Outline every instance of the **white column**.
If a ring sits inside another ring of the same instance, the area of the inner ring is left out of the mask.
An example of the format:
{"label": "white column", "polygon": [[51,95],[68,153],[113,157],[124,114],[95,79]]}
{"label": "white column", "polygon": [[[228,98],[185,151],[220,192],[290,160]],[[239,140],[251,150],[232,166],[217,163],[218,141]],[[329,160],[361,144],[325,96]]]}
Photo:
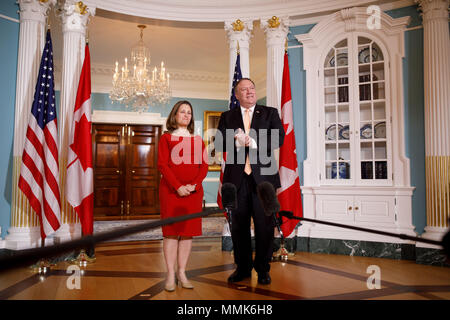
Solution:
{"label": "white column", "polygon": [[60,12],[59,17],[62,21],[63,41],[63,54],[61,84],[61,96],[59,116],[58,121],[60,157],[59,161],[60,169],[61,211],[61,227],[56,233],[55,237],[62,241],[70,240],[81,236],[81,227],[77,215],[65,197],[65,182],[67,161],[68,137],[73,118],[73,113],[81,70],[84,59],[85,46],[86,42],[86,31],[89,18],[95,14],[95,8],[87,7],[81,2],[73,0],[67,0],[59,6]]}
{"label": "white column", "polygon": [[267,53],[266,96],[266,102],[267,106],[276,107],[280,112],[281,104],[281,92],[285,45],[287,35],[289,31],[288,25],[290,20],[286,17],[279,18],[275,16],[269,19],[263,18],[261,20],[261,26],[264,30],[266,35]]}
{"label": "white column", "polygon": [[16,88],[15,119],[14,127],[13,160],[12,197],[11,210],[11,226],[6,237],[5,247],[11,249],[20,249],[32,247],[40,245],[40,240],[39,221],[36,213],[32,210],[26,197],[18,187],[18,179],[20,175],[20,171],[24,141],[26,131],[37,79],[41,57],[45,41],[46,24],[47,14],[50,6],[55,4],[56,0],[43,1],[35,0],[19,0],[20,27],[17,69]]}
{"label": "white column", "polygon": [[253,20],[242,20],[238,19],[234,21],[225,21],[225,29],[227,32],[230,51],[229,58],[230,56],[229,65],[229,88],[228,92],[231,93],[231,89],[233,77],[237,54],[237,47],[239,43],[240,59],[241,68],[242,76],[245,77],[250,78],[249,51],[250,44],[250,40],[252,36],[253,24]]}
{"label": "white column", "polygon": [[450,45],[448,19],[448,0],[417,0],[422,11],[424,35],[424,71],[425,133],[426,177],[427,225],[423,236],[427,238],[441,239],[449,227],[448,220],[450,216],[450,101]]}
{"label": "white column", "polygon": [[[233,21],[225,21],[225,25],[224,27],[227,33],[227,39],[229,43],[229,80],[228,95],[230,97],[236,61],[238,46],[239,46],[240,58],[240,64],[242,77],[246,78],[250,78],[249,50],[253,27],[253,20],[242,20],[238,19]],[[223,229],[222,236],[226,236],[230,237],[231,235],[228,224],[225,221]]]}

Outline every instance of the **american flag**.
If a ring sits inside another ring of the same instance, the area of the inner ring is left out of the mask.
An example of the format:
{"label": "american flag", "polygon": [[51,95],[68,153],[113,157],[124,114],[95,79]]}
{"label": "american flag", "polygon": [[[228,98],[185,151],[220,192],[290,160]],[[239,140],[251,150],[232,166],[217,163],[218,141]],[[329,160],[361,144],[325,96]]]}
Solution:
{"label": "american flag", "polygon": [[[238,51],[237,54],[235,68],[232,85],[230,101],[229,106],[230,110],[236,108],[240,107],[240,104],[235,95],[234,89],[239,80],[242,79],[242,74],[240,64],[240,55]],[[223,152],[222,157],[221,167],[220,178],[217,197],[217,202],[220,208],[223,208],[222,205],[221,191],[223,180],[223,175],[225,168],[226,156],[226,152]]]}
{"label": "american flag", "polygon": [[22,158],[22,162],[19,180],[19,187],[29,200],[31,206],[39,217],[42,240],[60,227],[60,203],[59,180],[57,121],[55,103],[53,67],[53,57],[50,30],[48,30],[44,49],[41,60],[34,98],[28,123]]}
{"label": "american flag", "polygon": [[232,88],[231,93],[230,102],[229,106],[230,110],[240,106],[239,100],[236,98],[234,90],[237,83],[241,78],[242,80],[242,74],[240,64],[240,55],[238,51],[237,55],[233,80]]}

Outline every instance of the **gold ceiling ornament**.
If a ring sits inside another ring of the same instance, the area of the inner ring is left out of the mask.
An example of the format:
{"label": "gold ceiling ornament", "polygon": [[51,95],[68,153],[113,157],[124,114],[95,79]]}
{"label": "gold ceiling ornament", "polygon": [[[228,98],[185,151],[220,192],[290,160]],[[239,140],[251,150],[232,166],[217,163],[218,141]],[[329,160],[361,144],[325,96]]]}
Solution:
{"label": "gold ceiling ornament", "polygon": [[[156,66],[151,72],[150,63],[150,50],[145,44],[143,40],[143,32],[146,27],[145,25],[138,25],[140,32],[140,40],[131,50],[131,59],[125,58],[123,66],[120,73],[118,60],[115,63],[115,70],[113,76],[113,87],[109,96],[112,101],[123,104],[127,107],[132,107],[133,111],[140,112],[147,111],[150,105],[163,105],[168,104],[171,98],[170,80],[170,76],[166,71],[163,61],[159,71]],[[129,61],[133,67],[130,72],[128,65]]]}
{"label": "gold ceiling ornament", "polygon": [[278,28],[280,25],[280,21],[278,17],[274,16],[272,18],[268,20],[269,29],[270,28]]}
{"label": "gold ceiling ornament", "polygon": [[49,1],[47,0],[39,0],[41,4],[42,3],[46,3]]}
{"label": "gold ceiling ornament", "polygon": [[81,1],[78,1],[76,4],[76,10],[79,14],[83,15],[87,13],[87,5],[83,5],[85,4]]}
{"label": "gold ceiling ornament", "polygon": [[236,20],[236,21],[232,23],[233,29],[233,31],[243,31],[245,26],[244,27],[244,23],[239,19]]}

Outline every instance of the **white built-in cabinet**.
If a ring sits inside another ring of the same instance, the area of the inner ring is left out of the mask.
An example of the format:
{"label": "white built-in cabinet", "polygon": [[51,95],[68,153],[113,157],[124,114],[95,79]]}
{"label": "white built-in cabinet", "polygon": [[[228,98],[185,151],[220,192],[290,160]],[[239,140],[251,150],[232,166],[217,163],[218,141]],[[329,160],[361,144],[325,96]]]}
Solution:
{"label": "white built-in cabinet", "polygon": [[[410,17],[394,19],[381,12],[378,19],[368,14],[365,8],[353,8],[342,10],[323,19],[308,33],[296,36],[303,46],[304,67],[306,71],[307,131],[307,156],[303,168],[304,183],[302,187],[304,216],[314,219],[331,221],[391,232],[415,235],[412,220],[411,200],[413,189],[410,185],[410,174],[409,161],[405,156],[404,141],[405,137],[402,77],[402,60],[404,48],[404,32]],[[404,242],[399,239],[316,224],[306,223],[299,229],[299,237],[326,238],[391,242]],[[374,26],[373,21],[380,23]],[[369,27],[367,21],[372,23]]]}

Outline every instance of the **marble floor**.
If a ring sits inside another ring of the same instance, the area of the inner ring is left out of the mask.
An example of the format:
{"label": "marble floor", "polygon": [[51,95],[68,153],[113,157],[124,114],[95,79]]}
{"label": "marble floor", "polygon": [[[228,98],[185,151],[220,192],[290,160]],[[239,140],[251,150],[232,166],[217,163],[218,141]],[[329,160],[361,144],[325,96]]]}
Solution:
{"label": "marble floor", "polygon": [[281,300],[407,300],[450,300],[450,268],[417,264],[413,261],[301,252],[297,252],[285,262],[276,261],[271,263],[272,284],[268,285],[258,285],[255,270],[251,278],[235,284],[228,283],[227,278],[234,270],[234,263],[232,252],[221,251],[221,237],[194,239],[187,275],[196,287],[192,290],[177,287],[174,292],[164,291],[165,267],[161,240],[108,243],[98,245],[96,249],[96,261],[82,268],[63,261],[56,264],[46,275],[39,275],[28,267],[9,270],[0,273],[0,300]]}

